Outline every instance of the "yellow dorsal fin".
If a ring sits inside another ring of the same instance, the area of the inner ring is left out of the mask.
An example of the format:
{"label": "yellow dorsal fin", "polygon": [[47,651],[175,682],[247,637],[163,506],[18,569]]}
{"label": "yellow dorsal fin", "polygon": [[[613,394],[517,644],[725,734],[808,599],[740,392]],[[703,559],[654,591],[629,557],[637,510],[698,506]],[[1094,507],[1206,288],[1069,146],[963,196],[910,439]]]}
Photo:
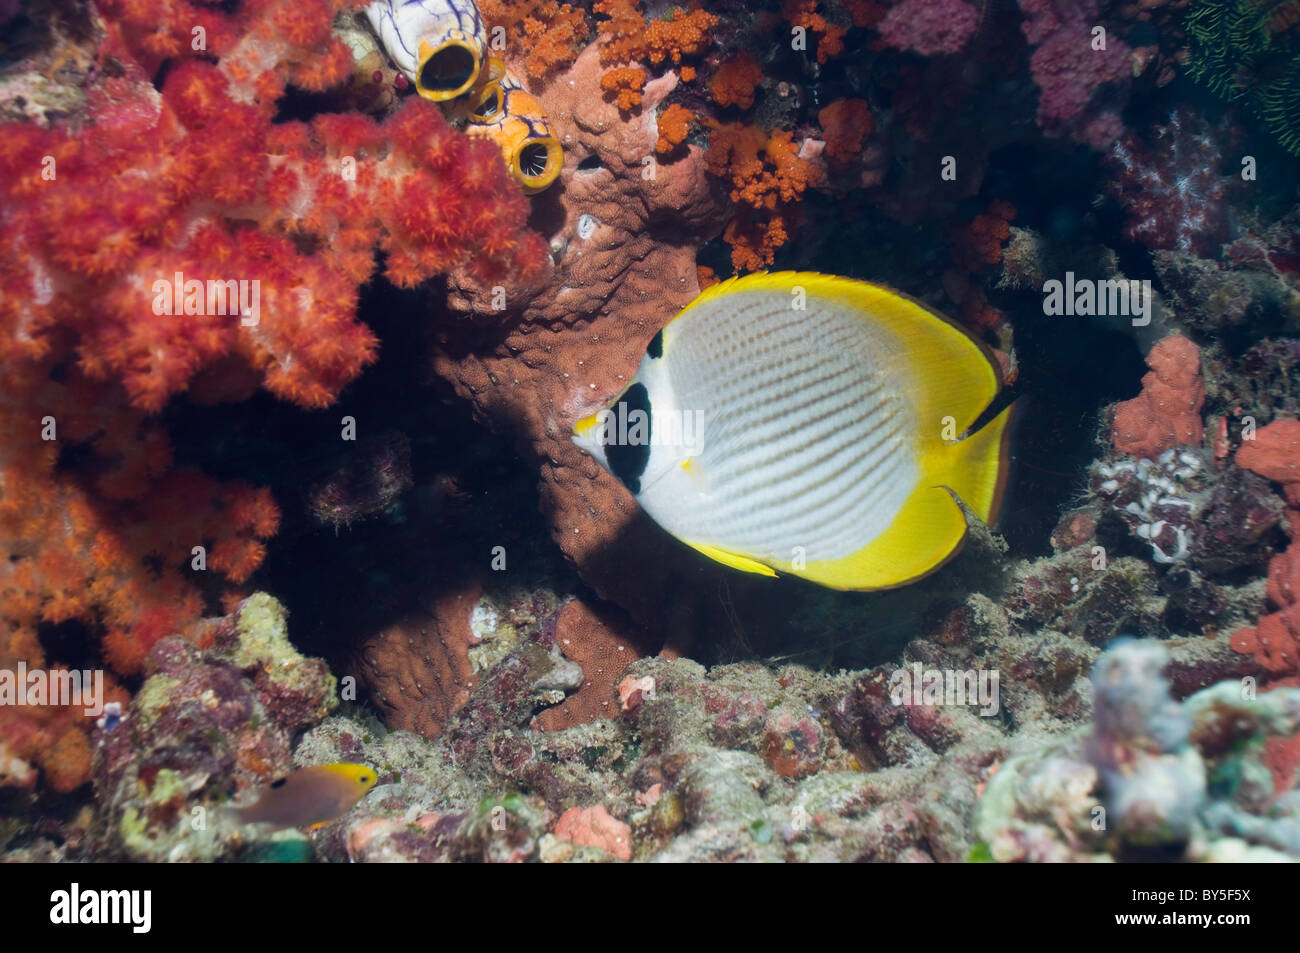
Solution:
{"label": "yellow dorsal fin", "polygon": [[688,542],[687,544],[711,559],[731,568],[746,572],[772,577],[776,577],[777,573],[769,567],[751,558],[728,552],[706,544]]}
{"label": "yellow dorsal fin", "polygon": [[[947,486],[986,523],[994,519],[1006,476],[1005,439],[1010,412],[1006,410],[970,438],[950,443],[951,436],[966,432],[1002,388],[1002,371],[989,349],[951,321],[904,294],[882,285],[814,273],[759,273],[727,284],[726,291],[767,291],[793,297],[794,290],[801,287],[809,300],[823,299],[845,305],[875,327],[885,329],[896,343],[900,365],[908,369],[913,387],[908,396],[918,415],[917,447],[922,471],[921,486]],[[723,284],[707,289],[710,296]]]}
{"label": "yellow dorsal fin", "polygon": [[[963,433],[979,416],[1002,387],[1001,371],[991,352],[965,330],[923,304],[888,286],[812,272],[760,272],[724,281],[705,290],[678,317],[727,294],[749,292],[777,293],[792,300],[800,288],[810,302],[820,298],[846,306],[875,328],[885,330],[896,342],[900,357],[912,371],[919,387],[912,397],[927,447],[943,446],[944,418],[953,417],[955,434]],[[671,323],[665,330],[665,349],[671,332]]]}

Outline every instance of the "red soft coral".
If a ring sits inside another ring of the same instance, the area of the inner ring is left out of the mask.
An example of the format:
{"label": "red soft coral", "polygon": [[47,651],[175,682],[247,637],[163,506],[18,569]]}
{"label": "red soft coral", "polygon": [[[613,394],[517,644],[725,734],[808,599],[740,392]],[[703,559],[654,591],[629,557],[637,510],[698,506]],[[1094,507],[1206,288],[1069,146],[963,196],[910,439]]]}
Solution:
{"label": "red soft coral", "polygon": [[[389,274],[408,286],[448,271],[481,283],[524,283],[538,277],[548,260],[541,239],[524,226],[530,207],[491,145],[451,130],[435,105],[415,98],[382,125],[355,115],[329,115],[307,122],[275,120],[287,83],[314,90],[336,83],[352,70],[351,54],[331,32],[333,17],[351,0],[251,0],[231,7],[180,0],[97,0],[106,31],[101,56],[116,64],[88,85],[85,122],[46,129],[17,122],[0,127],[0,228],[7,238],[0,260],[0,468],[0,657],[43,664],[35,634],[41,625],[77,620],[101,634],[104,659],[117,673],[134,674],[159,638],[192,630],[210,595],[247,580],[265,558],[264,542],[278,527],[279,511],[267,491],[173,467],[170,442],[152,415],[187,388],[198,401],[245,399],[257,385],[303,407],[324,407],[376,357],[377,340],[357,318],[358,290],[377,270],[377,249],[387,253]],[[45,748],[59,754],[41,767],[61,790],[85,780],[85,725],[57,713],[44,720],[0,712],[0,748],[26,761]]]}
{"label": "red soft coral", "polygon": [[1232,647],[1243,654],[1252,654],[1265,670],[1275,675],[1293,678],[1300,675],[1300,533],[1296,533],[1300,525],[1300,420],[1279,419],[1262,428],[1249,439],[1244,440],[1236,456],[1236,464],[1281,484],[1288,505],[1286,513],[1292,536],[1289,549],[1271,559],[1265,596],[1276,611],[1262,616],[1257,626],[1240,629],[1232,637]]}

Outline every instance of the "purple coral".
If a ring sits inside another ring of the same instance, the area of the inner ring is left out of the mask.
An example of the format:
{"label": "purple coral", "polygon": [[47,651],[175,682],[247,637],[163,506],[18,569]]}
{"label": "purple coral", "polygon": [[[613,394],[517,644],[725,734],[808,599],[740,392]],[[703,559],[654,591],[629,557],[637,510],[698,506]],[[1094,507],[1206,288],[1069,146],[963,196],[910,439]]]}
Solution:
{"label": "purple coral", "polygon": [[898,49],[911,50],[925,56],[957,53],[964,47],[979,26],[979,15],[971,5],[963,0],[903,0],[889,10],[879,25],[881,36],[887,44]]}
{"label": "purple coral", "polygon": [[1100,12],[1097,0],[1076,0],[1067,4],[1050,0],[1018,0],[1023,16],[1022,29],[1029,42],[1038,46],[1031,58],[1031,71],[1040,90],[1037,122],[1050,134],[1064,134],[1101,150],[1107,146],[1123,131],[1118,114],[1131,72],[1129,46],[1109,34],[1096,34]]}

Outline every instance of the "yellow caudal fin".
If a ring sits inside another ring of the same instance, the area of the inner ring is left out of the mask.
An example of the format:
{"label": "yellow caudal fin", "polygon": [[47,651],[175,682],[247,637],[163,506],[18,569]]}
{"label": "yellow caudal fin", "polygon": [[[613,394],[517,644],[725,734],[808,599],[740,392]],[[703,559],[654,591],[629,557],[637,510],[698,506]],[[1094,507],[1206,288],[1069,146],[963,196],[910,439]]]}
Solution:
{"label": "yellow caudal fin", "polygon": [[961,441],[932,450],[927,456],[924,481],[947,487],[988,525],[995,521],[1008,471],[1007,462],[1008,425],[1015,405],[1010,405],[979,430]]}
{"label": "yellow caudal fin", "polygon": [[846,590],[871,590],[893,588],[913,582],[938,569],[958,551],[967,531],[964,514],[947,489],[937,486],[919,486],[907,499],[889,527],[866,547],[844,558],[808,563],[804,570],[794,569],[795,574],[827,587]]}

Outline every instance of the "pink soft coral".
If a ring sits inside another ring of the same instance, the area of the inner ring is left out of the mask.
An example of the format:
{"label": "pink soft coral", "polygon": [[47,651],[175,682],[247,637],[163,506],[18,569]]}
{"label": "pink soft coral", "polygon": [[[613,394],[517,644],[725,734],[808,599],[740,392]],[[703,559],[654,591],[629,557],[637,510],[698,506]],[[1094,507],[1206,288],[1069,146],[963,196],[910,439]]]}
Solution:
{"label": "pink soft coral", "polygon": [[[1118,115],[1131,73],[1131,51],[1123,41],[1108,32],[1096,34],[1101,18],[1098,0],[1019,0],[1024,35],[1036,48],[1031,58],[1031,71],[1040,90],[1038,122],[1049,134],[1067,134],[1098,149],[1107,147],[1123,130]],[[1109,99],[1103,92],[1108,88],[1115,92]]]}
{"label": "pink soft coral", "polygon": [[888,10],[878,27],[887,45],[900,49],[911,50],[926,56],[957,53],[965,46],[979,25],[979,15],[973,6],[963,0],[903,0]]}

